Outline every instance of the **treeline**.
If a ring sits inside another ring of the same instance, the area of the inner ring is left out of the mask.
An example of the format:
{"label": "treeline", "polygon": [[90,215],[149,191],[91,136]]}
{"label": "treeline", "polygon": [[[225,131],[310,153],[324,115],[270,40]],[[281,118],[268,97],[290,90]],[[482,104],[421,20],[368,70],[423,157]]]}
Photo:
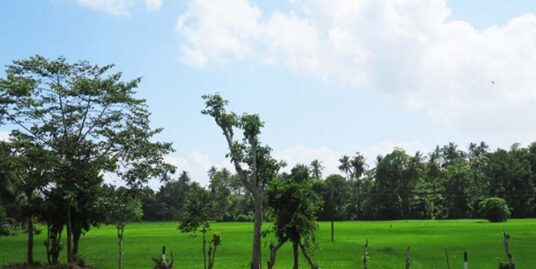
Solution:
{"label": "treeline", "polygon": [[[374,167],[368,167],[365,159],[359,152],[354,156],[342,156],[339,161],[341,174],[335,174],[324,177],[321,172],[324,168],[319,160],[312,161],[310,165],[298,165],[292,169],[296,173],[302,173],[307,178],[311,178],[313,189],[323,200],[322,205],[317,213],[317,218],[323,220],[365,220],[481,218],[480,204],[485,198],[498,197],[505,200],[514,218],[536,217],[536,143],[523,147],[515,143],[509,150],[499,149],[493,151],[483,142],[479,144],[471,143],[466,151],[461,149],[454,142],[437,148],[427,154],[418,152],[411,156],[398,147],[388,154],[376,158]],[[225,169],[211,168],[208,173],[210,181],[207,187],[203,188],[184,171],[177,180],[168,181],[156,193],[147,187],[144,191],[143,207],[145,220],[180,220],[190,192],[206,191],[215,207],[210,218],[215,221],[249,221],[253,219],[254,206],[251,195],[245,191],[236,175]],[[272,211],[264,211],[265,219],[272,220]],[[281,172],[277,178],[284,178],[289,175]]]}

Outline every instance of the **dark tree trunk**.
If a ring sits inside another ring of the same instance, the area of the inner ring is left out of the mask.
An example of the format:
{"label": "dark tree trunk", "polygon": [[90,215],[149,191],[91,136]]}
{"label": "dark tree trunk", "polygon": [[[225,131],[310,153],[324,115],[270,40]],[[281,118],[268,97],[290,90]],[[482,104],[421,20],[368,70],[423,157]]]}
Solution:
{"label": "dark tree trunk", "polygon": [[50,247],[50,243],[51,225],[47,219],[46,223],[47,229],[47,239],[45,240],[45,244],[47,260],[48,264],[52,264],[51,257]]}
{"label": "dark tree trunk", "polygon": [[334,203],[334,195],[333,186],[331,186],[330,189],[330,196],[331,212],[330,216],[331,224],[331,242],[334,242],[334,212],[335,208]]}
{"label": "dark tree trunk", "polygon": [[71,211],[71,207],[69,202],[67,205],[67,214],[66,218],[67,230],[67,259],[68,263],[74,262],[73,255],[72,249],[73,251],[72,244],[72,226]]}
{"label": "dark tree trunk", "polygon": [[123,253],[123,238],[124,226],[120,225],[117,226],[118,244],[118,269],[122,269]]}
{"label": "dark tree trunk", "polygon": [[308,253],[307,249],[306,248],[303,243],[299,242],[300,247],[302,251],[303,255],[304,256],[306,260],[309,264],[311,268],[312,269],[320,269],[320,268],[312,259]]}
{"label": "dark tree trunk", "polygon": [[34,233],[33,228],[32,217],[30,216],[28,216],[27,221],[27,225],[28,225],[27,229],[28,231],[27,250],[27,262],[28,264],[32,264],[34,263],[33,256],[33,237]]}
{"label": "dark tree trunk", "polygon": [[253,249],[252,260],[252,264],[251,269],[262,269],[261,243],[261,239],[262,233],[261,235],[262,223],[262,198],[261,194],[257,192],[254,196],[255,198],[255,207],[254,228]]}
{"label": "dark tree trunk", "polygon": [[206,247],[206,228],[203,228],[202,232],[203,236],[203,245],[202,249],[203,255],[204,269],[207,269],[207,264]]}
{"label": "dark tree trunk", "polygon": [[49,219],[47,226],[47,239],[46,244],[47,250],[47,259],[48,263],[52,265],[58,263],[59,256],[61,249],[61,237],[63,229],[63,224],[51,224]]}
{"label": "dark tree trunk", "polygon": [[294,264],[293,269],[299,269],[299,243],[295,241],[293,241],[293,248]]}
{"label": "dark tree trunk", "polygon": [[272,243],[270,246],[270,259],[267,264],[268,265],[268,269],[272,269],[275,264],[277,252],[282,245],[288,240],[286,239],[283,240],[278,242],[277,245],[274,246]]}
{"label": "dark tree trunk", "polygon": [[73,244],[72,251],[73,259],[76,260],[78,259],[79,245],[80,240],[82,232],[81,226],[74,224],[72,226],[72,236]]}

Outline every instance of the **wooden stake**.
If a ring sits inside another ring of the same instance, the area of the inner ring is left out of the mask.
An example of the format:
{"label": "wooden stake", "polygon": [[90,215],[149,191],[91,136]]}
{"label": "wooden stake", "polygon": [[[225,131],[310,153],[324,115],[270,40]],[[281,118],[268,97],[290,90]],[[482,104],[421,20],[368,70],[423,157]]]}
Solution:
{"label": "wooden stake", "polygon": [[410,248],[408,245],[406,252],[406,267],[404,268],[409,269],[411,268]]}
{"label": "wooden stake", "polygon": [[464,269],[468,269],[469,268],[468,263],[468,255],[466,251],[464,253]]}
{"label": "wooden stake", "polygon": [[504,247],[505,253],[509,261],[509,267],[510,269],[514,269],[515,267],[515,263],[513,259],[512,255],[510,251],[509,245],[510,235],[507,233],[503,232],[504,238]]}
{"label": "wooden stake", "polygon": [[447,269],[450,269],[450,263],[448,254],[448,250],[449,249],[445,248],[445,254],[447,266]]}
{"label": "wooden stake", "polygon": [[364,251],[363,262],[363,267],[364,269],[368,269],[368,240],[366,240]]}

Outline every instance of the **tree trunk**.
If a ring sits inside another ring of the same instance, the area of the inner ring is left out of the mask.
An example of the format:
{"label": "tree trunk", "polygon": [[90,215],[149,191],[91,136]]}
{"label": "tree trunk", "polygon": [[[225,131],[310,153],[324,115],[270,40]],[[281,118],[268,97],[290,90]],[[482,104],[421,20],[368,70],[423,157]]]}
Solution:
{"label": "tree trunk", "polygon": [[251,269],[262,269],[261,239],[262,233],[261,235],[262,223],[262,195],[258,192],[254,194],[255,200],[255,207],[254,230],[253,247],[252,260],[252,264]]}
{"label": "tree trunk", "polygon": [[202,232],[203,236],[203,244],[202,251],[203,255],[204,269],[207,269],[207,265],[206,248],[206,228],[203,228]]}
{"label": "tree trunk", "polygon": [[117,226],[118,236],[118,269],[122,269],[123,251],[123,238],[124,226],[120,225]]}
{"label": "tree trunk", "polygon": [[28,229],[27,227],[28,232],[27,249],[27,262],[28,264],[32,264],[34,263],[33,258],[33,235],[34,235],[32,219],[31,214],[29,217],[28,215],[27,221]]}
{"label": "tree trunk", "polygon": [[78,260],[79,245],[81,234],[82,233],[80,225],[72,225],[72,238],[73,242],[72,251],[73,260]]}
{"label": "tree trunk", "polygon": [[306,248],[305,248],[304,244],[300,242],[299,244],[301,249],[302,249],[303,256],[307,259],[306,260],[309,264],[311,268],[312,269],[320,269],[320,268],[312,259],[309,255]]}
{"label": "tree trunk", "polygon": [[293,248],[294,264],[293,269],[299,269],[299,253],[298,249],[299,245],[298,242],[294,241],[293,242]]}
{"label": "tree trunk", "polygon": [[334,242],[334,206],[334,195],[333,186],[331,186],[330,189],[331,211],[330,209],[331,213],[330,219],[331,221],[331,242]]}
{"label": "tree trunk", "polygon": [[48,265],[52,263],[51,259],[50,244],[50,240],[51,226],[48,220],[48,218],[46,222],[47,228],[47,238],[45,241],[46,253]]}
{"label": "tree trunk", "polygon": [[74,261],[73,257],[72,246],[72,226],[71,211],[71,207],[69,202],[67,205],[67,214],[66,218],[67,230],[67,259],[68,263],[70,263]]}
{"label": "tree trunk", "polygon": [[286,239],[283,240],[278,242],[277,245],[274,246],[272,243],[270,246],[270,259],[267,264],[268,265],[268,269],[272,269],[275,264],[277,252],[282,245],[288,240]]}

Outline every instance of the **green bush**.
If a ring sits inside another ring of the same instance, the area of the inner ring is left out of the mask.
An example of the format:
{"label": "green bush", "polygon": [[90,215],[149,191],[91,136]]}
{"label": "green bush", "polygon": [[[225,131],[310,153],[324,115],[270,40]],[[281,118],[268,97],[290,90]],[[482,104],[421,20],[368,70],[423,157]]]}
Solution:
{"label": "green bush", "polygon": [[479,207],[480,205],[480,213],[482,217],[492,222],[505,222],[510,217],[511,213],[509,209],[505,200],[501,198],[495,197],[490,197],[492,198],[487,198],[481,201]]}

